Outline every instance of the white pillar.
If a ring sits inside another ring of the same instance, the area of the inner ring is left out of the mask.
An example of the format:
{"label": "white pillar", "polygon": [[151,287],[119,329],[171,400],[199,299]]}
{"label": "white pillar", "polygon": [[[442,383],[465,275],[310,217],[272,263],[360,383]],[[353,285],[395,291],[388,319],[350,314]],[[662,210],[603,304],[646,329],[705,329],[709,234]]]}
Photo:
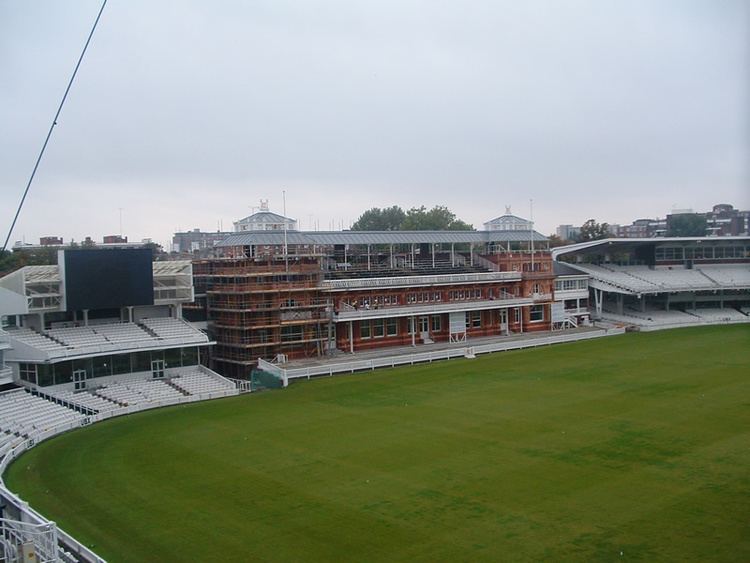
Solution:
{"label": "white pillar", "polygon": [[454,243],[451,243],[451,266],[454,267],[455,267],[455,263],[454,246],[455,246]]}
{"label": "white pillar", "polygon": [[88,326],[88,309],[84,309],[83,311],[84,319],[84,326]]}
{"label": "white pillar", "polygon": [[410,317],[411,325],[412,346],[416,346],[416,320],[415,316]]}
{"label": "white pillar", "polygon": [[432,253],[431,251],[432,257],[432,267],[434,270],[435,266],[435,244],[433,243],[432,242],[431,247]]}
{"label": "white pillar", "polygon": [[349,321],[349,332],[350,348],[350,352],[354,354],[354,349],[353,328],[353,321]]}
{"label": "white pillar", "polygon": [[367,246],[367,260],[368,272],[371,268],[371,261],[370,250],[371,248],[369,244]]}

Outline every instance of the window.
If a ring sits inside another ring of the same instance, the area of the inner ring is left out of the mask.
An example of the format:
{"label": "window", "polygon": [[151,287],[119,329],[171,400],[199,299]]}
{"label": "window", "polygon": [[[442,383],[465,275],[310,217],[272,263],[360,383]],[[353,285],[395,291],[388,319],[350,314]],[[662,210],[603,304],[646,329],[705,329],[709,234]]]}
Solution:
{"label": "window", "polygon": [[360,324],[360,338],[363,339],[367,339],[371,338],[371,334],[370,325],[369,321],[361,321]]}
{"label": "window", "polygon": [[37,382],[39,386],[48,386],[54,384],[53,375],[53,366],[49,364],[39,364],[37,367],[38,376],[38,380]]}
{"label": "window", "polygon": [[112,375],[112,368],[111,357],[107,356],[93,358],[93,377],[104,377]]}
{"label": "window", "polygon": [[388,319],[386,322],[386,330],[387,336],[398,336],[398,323],[397,319]]}
{"label": "window", "polygon": [[535,305],[530,308],[530,322],[539,322],[544,321],[544,306],[540,305]]}
{"label": "window", "polygon": [[467,314],[466,328],[477,328],[481,327],[481,311],[472,311]]}
{"label": "window", "polygon": [[431,328],[432,332],[440,332],[441,330],[441,317],[438,315],[433,315],[431,318]]}
{"label": "window", "polygon": [[72,361],[65,361],[54,365],[55,383],[57,385],[64,383],[68,383],[72,381]]}
{"label": "window", "polygon": [[115,355],[111,357],[112,369],[113,376],[114,375],[122,374],[126,373],[130,373],[130,354],[121,354],[119,355]]}
{"label": "window", "polygon": [[521,321],[521,309],[519,308],[514,308],[514,322],[516,323],[520,323]]}
{"label": "window", "polygon": [[373,335],[376,338],[383,338],[385,331],[385,321],[381,319],[373,321],[372,325]]}

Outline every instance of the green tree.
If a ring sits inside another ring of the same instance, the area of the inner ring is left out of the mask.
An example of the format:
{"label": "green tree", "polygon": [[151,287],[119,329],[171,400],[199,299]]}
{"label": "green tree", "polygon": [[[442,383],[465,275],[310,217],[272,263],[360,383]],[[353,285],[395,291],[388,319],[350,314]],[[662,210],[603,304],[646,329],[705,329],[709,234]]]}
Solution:
{"label": "green tree", "polygon": [[581,226],[581,230],[578,239],[581,242],[604,239],[610,236],[609,231],[609,225],[606,223],[597,223],[594,219],[590,219]]}
{"label": "green tree", "polygon": [[461,220],[457,219],[455,214],[446,207],[442,206],[436,206],[429,210],[422,206],[409,209],[406,214],[406,218],[401,226],[401,230],[473,230],[473,226],[466,223]]}
{"label": "green tree", "polygon": [[398,206],[381,209],[376,207],[368,210],[363,213],[352,226],[352,230],[365,231],[387,231],[400,230],[401,225],[406,217],[406,213]]}
{"label": "green tree", "polygon": [[705,216],[700,214],[687,214],[682,214],[674,215],[670,217],[666,236],[671,237],[683,237],[706,236],[707,221]]}
{"label": "green tree", "polygon": [[550,248],[554,248],[571,244],[572,241],[564,239],[555,234],[551,234],[548,238],[548,243]]}

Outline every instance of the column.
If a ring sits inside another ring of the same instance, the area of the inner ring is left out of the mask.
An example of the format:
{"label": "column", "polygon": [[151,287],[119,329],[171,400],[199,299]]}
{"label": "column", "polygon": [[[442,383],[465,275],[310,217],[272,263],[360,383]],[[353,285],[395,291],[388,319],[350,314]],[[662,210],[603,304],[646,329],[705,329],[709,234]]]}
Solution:
{"label": "column", "polygon": [[350,351],[353,355],[354,351],[354,347],[353,330],[353,321],[349,321],[349,335],[350,347]]}
{"label": "column", "polygon": [[412,346],[416,346],[416,318],[417,317],[414,316],[410,317],[411,332],[412,340]]}

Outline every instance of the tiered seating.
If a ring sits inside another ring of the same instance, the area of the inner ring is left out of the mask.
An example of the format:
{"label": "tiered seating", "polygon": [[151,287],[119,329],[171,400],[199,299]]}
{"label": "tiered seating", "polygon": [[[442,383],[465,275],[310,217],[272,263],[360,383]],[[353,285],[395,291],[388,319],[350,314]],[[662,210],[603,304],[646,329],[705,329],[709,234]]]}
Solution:
{"label": "tiered seating", "polygon": [[171,318],[144,318],[140,322],[160,338],[189,338],[194,339],[196,335],[196,329],[192,328],[189,324],[179,319]]}
{"label": "tiered seating", "polygon": [[728,308],[701,308],[697,309],[692,309],[687,312],[698,317],[707,322],[715,323],[722,322],[740,322],[750,320],[746,315],[734,309]]}
{"label": "tiered seating", "polygon": [[183,397],[184,395],[179,391],[165,382],[160,380],[144,380],[140,381],[133,381],[126,383],[130,388],[140,393],[150,401],[158,401]]}
{"label": "tiered seating", "polygon": [[233,391],[235,388],[231,383],[198,371],[182,374],[172,379],[172,383],[192,395],[198,395],[210,393]]}
{"label": "tiered seating", "polygon": [[607,319],[634,325],[654,327],[663,326],[686,325],[694,325],[703,323],[702,319],[678,310],[667,311],[663,310],[648,310],[644,312],[627,309],[622,315],[605,311],[602,316]]}
{"label": "tiered seating", "polygon": [[101,335],[111,342],[118,344],[130,343],[145,340],[152,340],[152,336],[138,325],[131,323],[118,323],[114,324],[110,324],[96,325],[91,327],[95,332]]}
{"label": "tiered seating", "polygon": [[7,434],[28,435],[38,431],[43,431],[62,424],[76,422],[84,418],[83,414],[52,402],[23,390],[0,394],[0,433]]}
{"label": "tiered seating", "polygon": [[109,344],[109,341],[103,336],[94,331],[91,327],[72,327],[68,328],[55,328],[47,330],[47,334],[64,343],[71,347],[77,348],[81,347],[96,346]]}
{"label": "tiered seating", "polygon": [[676,267],[669,269],[658,268],[656,269],[651,269],[645,266],[611,266],[612,271],[619,271],[638,279],[653,284],[661,289],[683,289],[687,288],[692,289],[715,289],[716,284],[697,270],[690,270],[683,268]]}
{"label": "tiered seating", "polygon": [[750,286],[750,267],[747,265],[718,265],[716,266],[701,266],[699,270],[723,287],[746,287]]}
{"label": "tiered seating", "polygon": [[160,380],[131,380],[129,381],[117,382],[98,389],[94,392],[100,396],[123,405],[135,405],[183,397],[182,393]]}
{"label": "tiered seating", "polygon": [[106,412],[118,409],[122,406],[102,397],[86,391],[79,392],[69,391],[55,393],[54,395],[71,403],[89,408],[99,412]]}
{"label": "tiered seating", "polygon": [[8,327],[7,332],[11,337],[40,350],[51,351],[56,351],[63,350],[66,348],[58,342],[29,328],[16,328]]}
{"label": "tiered seating", "polygon": [[646,280],[635,277],[624,271],[617,270],[614,266],[602,266],[591,264],[574,264],[575,268],[579,269],[591,275],[596,279],[625,290],[639,292],[655,292],[659,290],[658,286]]}

